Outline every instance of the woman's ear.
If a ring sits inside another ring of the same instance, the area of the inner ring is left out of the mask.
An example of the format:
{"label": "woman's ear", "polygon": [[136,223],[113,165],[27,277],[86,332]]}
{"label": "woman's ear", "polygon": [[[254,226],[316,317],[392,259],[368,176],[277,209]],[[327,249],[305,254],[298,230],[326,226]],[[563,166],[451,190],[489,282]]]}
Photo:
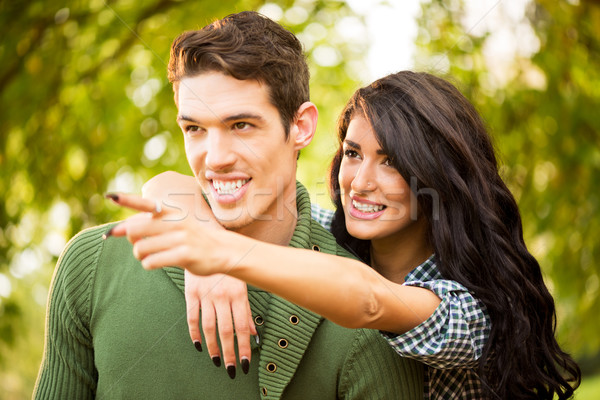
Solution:
{"label": "woman's ear", "polygon": [[291,125],[290,134],[290,139],[294,141],[294,150],[300,150],[310,144],[314,136],[316,130],[318,118],[318,111],[316,105],[310,102],[304,102],[299,108],[296,114],[296,118]]}

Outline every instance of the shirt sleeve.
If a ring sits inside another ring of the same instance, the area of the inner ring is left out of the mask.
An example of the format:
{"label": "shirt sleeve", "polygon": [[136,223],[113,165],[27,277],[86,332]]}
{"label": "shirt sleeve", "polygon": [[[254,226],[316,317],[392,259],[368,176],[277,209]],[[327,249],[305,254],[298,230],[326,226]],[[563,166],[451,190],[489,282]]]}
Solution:
{"label": "shirt sleeve", "polygon": [[90,318],[90,299],[95,268],[102,244],[101,234],[107,229],[103,227],[90,229],[79,234],[71,241],[59,259],[51,285],[47,309],[44,353],[33,395],[33,399],[93,399],[96,391],[97,373],[94,364],[94,354],[89,324]]}
{"label": "shirt sleeve", "polygon": [[390,348],[376,331],[367,329],[356,329],[355,337],[341,373],[340,383],[337,397],[344,400],[373,399],[406,399],[423,400],[424,377],[422,364],[408,358],[400,357]]}
{"label": "shirt sleeve", "polygon": [[317,204],[311,204],[311,217],[320,224],[324,228],[331,232],[331,227],[334,214],[334,211],[326,209],[321,207]]}
{"label": "shirt sleeve", "polygon": [[454,281],[440,279],[425,282],[419,281],[406,282],[405,285],[421,287],[431,290],[441,298],[441,302],[432,315],[425,321],[411,330],[403,334],[397,334],[386,332],[381,332],[392,347],[398,354],[415,359],[437,369],[463,368],[475,366],[482,353],[483,348],[490,332],[490,319],[484,304],[473,296],[464,286]]}

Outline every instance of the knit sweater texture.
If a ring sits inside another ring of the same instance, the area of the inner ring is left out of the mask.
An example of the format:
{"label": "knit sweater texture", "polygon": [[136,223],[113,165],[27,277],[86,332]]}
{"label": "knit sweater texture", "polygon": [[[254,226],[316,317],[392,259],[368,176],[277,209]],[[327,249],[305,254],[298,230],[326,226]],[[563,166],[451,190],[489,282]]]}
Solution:
{"label": "knit sweater texture", "polygon": [[[258,327],[260,343],[252,341],[252,357],[249,374],[245,375],[239,371],[235,379],[230,379],[224,368],[215,367],[206,351],[196,351],[189,337],[186,319],[183,270],[173,267],[147,272],[133,256],[131,244],[124,238],[101,239],[109,224],[82,231],[71,240],[60,258],[52,281],[47,312],[45,350],[34,394],[35,399],[324,399],[422,399],[423,375],[422,366],[414,361],[399,357],[375,330],[344,328],[268,292],[249,286],[248,294],[253,316],[265,321]],[[311,249],[349,257],[330,234],[311,218],[309,197],[303,186],[297,184],[298,222],[289,246]]]}

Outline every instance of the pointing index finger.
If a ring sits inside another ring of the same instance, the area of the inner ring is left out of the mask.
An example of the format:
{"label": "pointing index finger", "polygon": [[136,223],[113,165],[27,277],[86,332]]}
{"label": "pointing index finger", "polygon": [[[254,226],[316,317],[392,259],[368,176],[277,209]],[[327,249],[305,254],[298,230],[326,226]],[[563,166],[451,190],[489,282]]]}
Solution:
{"label": "pointing index finger", "polygon": [[138,195],[118,193],[109,193],[105,195],[105,197],[112,200],[117,204],[121,206],[129,208],[133,210],[143,212],[148,212],[157,215],[161,214],[163,210],[162,202],[160,200],[156,200],[144,198]]}

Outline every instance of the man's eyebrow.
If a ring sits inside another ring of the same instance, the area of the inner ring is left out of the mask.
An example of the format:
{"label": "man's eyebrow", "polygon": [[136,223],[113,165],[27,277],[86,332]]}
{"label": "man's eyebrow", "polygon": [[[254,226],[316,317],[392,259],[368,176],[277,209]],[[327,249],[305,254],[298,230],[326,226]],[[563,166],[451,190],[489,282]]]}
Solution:
{"label": "man's eyebrow", "polygon": [[177,122],[184,121],[192,122],[197,123],[199,122],[197,121],[191,117],[184,115],[178,115],[177,118]]}
{"label": "man's eyebrow", "polygon": [[250,113],[238,113],[240,114],[236,114],[225,117],[225,118],[221,121],[226,122],[241,120],[253,120],[261,122],[265,120],[264,119],[261,115]]}
{"label": "man's eyebrow", "polygon": [[[344,142],[351,147],[352,147],[358,150],[361,150],[361,146],[359,144],[348,139],[345,139]],[[387,155],[387,154],[383,149],[379,148],[376,152],[379,155]]]}
{"label": "man's eyebrow", "polygon": [[[249,113],[240,113],[238,114],[230,115],[226,117],[221,120],[223,122],[227,122],[241,120],[253,120],[261,122],[265,120],[261,115]],[[177,122],[185,121],[189,122],[198,123],[200,122],[191,117],[186,115],[177,115]]]}

